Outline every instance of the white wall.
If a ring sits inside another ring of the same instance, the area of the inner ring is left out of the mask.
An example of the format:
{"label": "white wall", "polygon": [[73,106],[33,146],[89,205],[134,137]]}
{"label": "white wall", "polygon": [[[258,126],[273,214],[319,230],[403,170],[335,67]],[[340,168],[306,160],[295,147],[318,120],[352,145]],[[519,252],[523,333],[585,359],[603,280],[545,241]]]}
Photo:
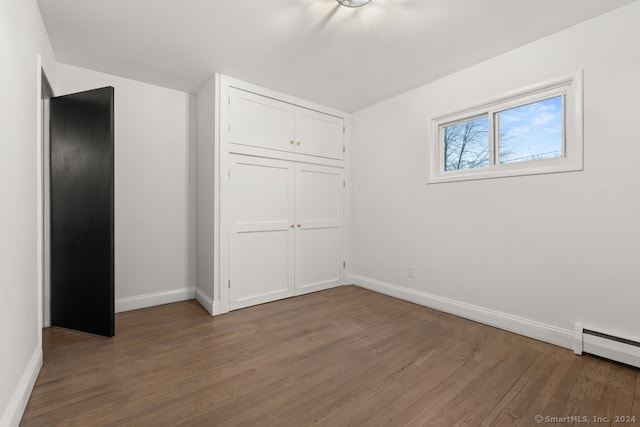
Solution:
{"label": "white wall", "polygon": [[[640,289],[638,282],[640,275],[640,200],[638,196],[640,145],[636,128],[640,114],[640,26],[640,3],[635,3],[456,73],[363,110],[354,114],[353,197],[353,281],[368,287],[518,331],[569,347],[575,321],[638,339]],[[430,118],[481,102],[504,93],[584,68],[584,171],[579,172],[426,185],[427,139],[431,137]],[[416,279],[407,278],[407,265],[416,265]]]}
{"label": "white wall", "polygon": [[42,65],[51,81],[55,82],[55,58],[35,0],[3,0],[0,5],[0,138],[0,335],[3,344],[0,353],[0,425],[17,425],[42,362],[40,335],[40,320],[38,272],[39,257],[38,228],[41,222],[38,217],[38,164],[40,93],[37,55],[42,54]]}
{"label": "white wall", "polygon": [[215,277],[217,273],[215,266],[214,235],[214,223],[215,212],[214,195],[216,190],[215,173],[214,167],[216,163],[215,146],[215,123],[217,119],[215,106],[216,92],[216,79],[212,77],[197,93],[197,127],[198,131],[197,144],[197,298],[210,313],[214,313],[214,302],[219,301],[219,296],[216,288]]}
{"label": "white wall", "polygon": [[188,226],[187,273],[188,277],[187,284],[190,289],[196,289],[197,283],[197,184],[197,97],[193,94],[189,94],[189,115],[188,120],[189,124],[187,157],[188,161],[187,169],[188,173],[187,192],[188,190]]}
{"label": "white wall", "polygon": [[191,298],[195,291],[188,288],[189,273],[188,268],[188,173],[189,117],[190,111],[189,94],[115,76],[58,63],[56,91],[58,95],[111,85],[115,88],[115,281],[116,312]]}

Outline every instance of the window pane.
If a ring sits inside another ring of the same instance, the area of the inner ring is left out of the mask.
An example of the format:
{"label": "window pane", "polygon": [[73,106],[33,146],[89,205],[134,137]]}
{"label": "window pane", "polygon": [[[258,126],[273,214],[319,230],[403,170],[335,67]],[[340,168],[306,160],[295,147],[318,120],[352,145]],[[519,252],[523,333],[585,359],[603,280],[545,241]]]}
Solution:
{"label": "window pane", "polygon": [[444,167],[445,171],[459,170],[483,167],[487,167],[489,163],[488,117],[484,116],[479,118],[447,126],[443,126],[444,162]]}
{"label": "window pane", "polygon": [[499,152],[499,163],[512,163],[560,157],[564,156],[563,149],[563,116],[562,95],[552,98],[514,108],[497,113]]}

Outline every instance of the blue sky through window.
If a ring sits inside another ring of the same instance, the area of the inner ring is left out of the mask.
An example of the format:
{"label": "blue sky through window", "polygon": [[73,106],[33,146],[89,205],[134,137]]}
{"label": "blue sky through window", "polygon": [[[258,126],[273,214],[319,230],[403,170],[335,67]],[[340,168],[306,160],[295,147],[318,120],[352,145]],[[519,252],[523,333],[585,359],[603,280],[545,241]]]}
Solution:
{"label": "blue sky through window", "polygon": [[511,163],[543,159],[559,157],[563,157],[563,133],[562,124],[563,114],[562,95],[552,98],[502,111],[496,114],[499,149],[498,157],[500,163]]}

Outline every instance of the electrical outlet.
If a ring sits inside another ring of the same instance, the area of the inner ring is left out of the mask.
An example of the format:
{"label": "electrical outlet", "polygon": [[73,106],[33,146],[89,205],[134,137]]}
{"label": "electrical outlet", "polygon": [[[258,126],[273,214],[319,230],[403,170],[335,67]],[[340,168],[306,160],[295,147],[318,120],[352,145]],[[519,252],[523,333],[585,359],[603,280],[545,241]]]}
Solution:
{"label": "electrical outlet", "polygon": [[407,268],[407,274],[409,278],[415,278],[415,265],[408,265]]}

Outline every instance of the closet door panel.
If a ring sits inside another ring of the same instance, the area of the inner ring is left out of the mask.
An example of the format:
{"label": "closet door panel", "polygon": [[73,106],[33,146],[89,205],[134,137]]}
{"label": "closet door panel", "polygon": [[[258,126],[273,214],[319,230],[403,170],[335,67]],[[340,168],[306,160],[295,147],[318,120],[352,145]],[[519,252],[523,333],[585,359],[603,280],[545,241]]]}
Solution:
{"label": "closet door panel", "polygon": [[293,295],[293,289],[290,285],[288,256],[289,244],[288,231],[276,231],[252,232],[238,233],[233,244],[231,263],[232,267],[230,294],[233,309],[249,306],[288,297]]}
{"label": "closet door panel", "polygon": [[294,295],[294,231],[293,226],[294,190],[294,168],[291,162],[239,156],[233,156],[230,174],[230,203],[229,220],[230,228],[229,297],[230,309],[235,309],[288,297]]}
{"label": "closet door panel", "polygon": [[300,107],[295,107],[295,134],[296,144],[295,149],[297,153],[336,159],[343,159],[343,151],[344,123],[343,119]]}
{"label": "closet door panel", "polygon": [[293,137],[294,106],[286,103],[234,88],[229,88],[229,136],[231,144],[238,144],[284,151],[293,151],[292,141]]}
{"label": "closet door panel", "polygon": [[327,288],[340,284],[343,264],[342,252],[343,198],[343,169],[316,165],[296,164],[296,194],[295,207],[296,229],[295,254],[295,281],[296,295]]}
{"label": "closet door panel", "polygon": [[296,253],[299,263],[296,272],[296,295],[322,289],[339,283],[341,263],[340,251],[341,231],[339,227],[314,228],[306,226],[298,231],[298,238],[296,242]]}

